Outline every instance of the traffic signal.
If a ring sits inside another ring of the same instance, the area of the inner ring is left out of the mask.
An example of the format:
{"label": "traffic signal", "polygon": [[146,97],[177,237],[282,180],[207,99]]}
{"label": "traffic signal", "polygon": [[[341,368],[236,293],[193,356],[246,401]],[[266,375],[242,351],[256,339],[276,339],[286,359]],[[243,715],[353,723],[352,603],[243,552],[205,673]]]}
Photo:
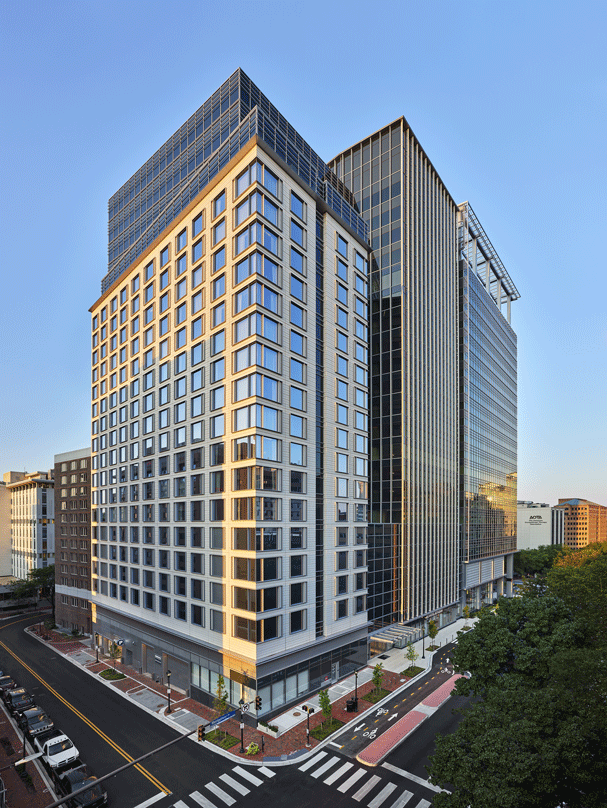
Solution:
{"label": "traffic signal", "polygon": [[255,699],[255,708],[257,712],[261,711],[262,707],[262,697],[258,695]]}
{"label": "traffic signal", "polygon": [[199,725],[197,729],[198,737],[198,741],[204,741],[205,735],[205,729],[204,725]]}

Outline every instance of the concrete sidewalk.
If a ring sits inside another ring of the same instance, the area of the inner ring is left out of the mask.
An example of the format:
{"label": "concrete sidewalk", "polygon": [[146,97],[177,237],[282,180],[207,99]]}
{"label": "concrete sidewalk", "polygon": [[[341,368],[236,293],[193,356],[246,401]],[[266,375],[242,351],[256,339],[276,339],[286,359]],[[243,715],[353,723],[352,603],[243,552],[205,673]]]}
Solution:
{"label": "concrete sidewalk", "polygon": [[[172,689],[171,714],[167,713],[168,699],[166,687],[120,662],[115,668],[126,677],[117,681],[108,681],[98,676],[101,671],[113,667],[112,663],[101,656],[97,663],[92,638],[73,639],[56,631],[51,631],[46,640],[31,627],[30,633],[40,641],[66,656],[72,663],[80,666],[100,682],[184,734],[200,724],[206,724],[216,718],[216,713],[211,709]],[[327,686],[334,717],[344,723],[361,718],[368,710],[374,710],[378,706],[364,701],[364,697],[373,687],[371,680],[374,666],[381,662],[384,672],[383,687],[390,691],[390,697],[397,691],[405,688],[431,667],[434,653],[426,650],[430,641],[428,637],[413,644],[418,657],[414,664],[423,669],[413,680],[401,674],[411,664],[406,655],[406,649],[393,648],[369,660],[368,665],[339,681]],[[314,707],[314,713],[310,718],[310,728],[314,729],[323,719],[317,694],[300,701],[267,722],[278,728],[278,737],[271,736],[253,727],[246,726],[244,730],[244,746],[255,742],[264,752],[254,757],[239,754],[240,743],[226,751],[208,743],[208,747],[225,756],[258,763],[263,753],[263,760],[284,761],[309,753],[330,741],[330,737],[321,742],[311,739],[311,749],[306,749],[306,729],[308,714],[300,708],[304,705]],[[471,627],[475,621],[462,619],[440,630],[433,643],[440,647],[454,639],[466,623]],[[240,739],[240,725],[238,719],[230,719],[221,726],[231,735]],[[347,713],[346,702],[357,690],[359,699],[359,713]]]}

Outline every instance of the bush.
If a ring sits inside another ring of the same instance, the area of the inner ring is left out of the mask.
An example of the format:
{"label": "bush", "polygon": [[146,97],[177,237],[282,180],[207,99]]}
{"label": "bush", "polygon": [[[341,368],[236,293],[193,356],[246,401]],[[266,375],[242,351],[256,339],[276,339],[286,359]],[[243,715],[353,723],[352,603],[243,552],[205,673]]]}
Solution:
{"label": "bush", "polygon": [[114,681],[115,680],[125,679],[127,677],[123,673],[116,671],[112,669],[107,669],[102,671],[101,671],[99,675],[106,680]]}
{"label": "bush", "polygon": [[240,743],[239,739],[226,733],[225,736],[218,730],[214,730],[205,736],[205,740],[207,740],[223,749],[228,749],[235,745]]}
{"label": "bush", "polygon": [[255,755],[259,753],[259,748],[258,744],[252,742],[247,746],[246,750],[246,754],[249,755]]}
{"label": "bush", "polygon": [[424,670],[424,669],[418,666],[412,665],[408,668],[407,668],[401,672],[401,676],[412,678]]}
{"label": "bush", "polygon": [[337,719],[332,719],[332,725],[322,724],[310,730],[310,735],[319,741],[323,740],[345,724]]}
{"label": "bush", "polygon": [[382,688],[378,691],[374,689],[367,694],[359,697],[361,699],[372,704],[374,704],[386,697],[391,691]]}

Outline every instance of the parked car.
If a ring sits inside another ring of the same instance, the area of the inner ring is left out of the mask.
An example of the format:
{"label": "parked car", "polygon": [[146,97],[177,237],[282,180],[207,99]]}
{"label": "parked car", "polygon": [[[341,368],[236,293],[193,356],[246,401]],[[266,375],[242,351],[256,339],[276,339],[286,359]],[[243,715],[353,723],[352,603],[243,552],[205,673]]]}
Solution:
{"label": "parked car", "polygon": [[85,787],[90,785],[90,788],[66,801],[66,805],[70,808],[100,808],[107,805],[107,794],[104,788],[97,782],[97,778],[90,772],[85,764],[78,765],[73,768],[54,777],[57,787],[62,796],[70,795]]}
{"label": "parked car", "polygon": [[56,769],[74,761],[78,758],[78,750],[68,736],[57,729],[52,729],[47,732],[41,733],[35,736],[33,742],[34,750],[42,753],[42,762],[50,769]]}
{"label": "parked car", "polygon": [[19,720],[20,727],[32,737],[41,733],[49,730],[54,727],[54,723],[46,714],[43,710],[35,706],[21,713]]}
{"label": "parked car", "polygon": [[8,675],[4,675],[0,677],[0,695],[2,695],[2,698],[5,699],[5,693],[16,688],[17,686],[13,679]]}
{"label": "parked car", "polygon": [[10,712],[15,715],[33,706],[34,702],[33,698],[23,687],[8,691],[7,690],[5,700],[6,704]]}

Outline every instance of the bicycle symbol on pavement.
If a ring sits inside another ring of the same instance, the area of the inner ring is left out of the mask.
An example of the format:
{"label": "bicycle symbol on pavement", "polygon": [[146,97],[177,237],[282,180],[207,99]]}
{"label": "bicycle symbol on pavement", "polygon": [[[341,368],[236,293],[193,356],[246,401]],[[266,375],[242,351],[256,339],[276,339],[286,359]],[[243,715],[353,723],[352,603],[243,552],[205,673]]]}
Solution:
{"label": "bicycle symbol on pavement", "polygon": [[380,708],[377,710],[376,717],[389,713],[388,712],[388,710],[386,709]]}
{"label": "bicycle symbol on pavement", "polygon": [[362,736],[368,736],[369,740],[374,740],[378,731],[375,727],[373,730],[369,731],[365,731]]}

